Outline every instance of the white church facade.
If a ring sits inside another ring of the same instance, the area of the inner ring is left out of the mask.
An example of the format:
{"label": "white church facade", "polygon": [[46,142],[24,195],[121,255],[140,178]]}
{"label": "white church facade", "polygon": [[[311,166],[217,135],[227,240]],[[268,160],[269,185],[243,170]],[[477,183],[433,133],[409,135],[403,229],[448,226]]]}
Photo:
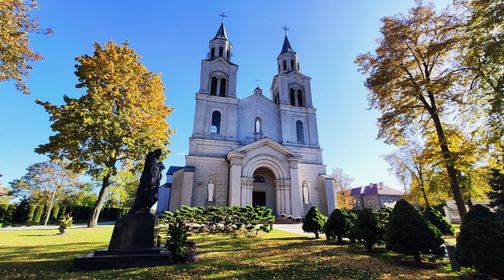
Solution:
{"label": "white church facade", "polygon": [[329,213],[336,208],[335,187],[332,177],[327,176],[318,137],[316,110],[313,105],[309,77],[301,73],[299,57],[292,48],[286,34],[281,52],[277,58],[278,74],[273,77],[270,90],[270,98],[266,97],[259,87],[254,90],[253,94],[241,100],[237,96],[236,90],[238,66],[231,61],[232,46],[226,34],[224,23],[221,23],[219,30],[209,44],[209,56],[201,61],[200,87],[195,97],[196,103],[193,132],[189,140],[189,150],[184,167],[169,167],[167,179],[170,195],[160,195],[158,206],[172,211],[184,206],[230,206],[263,205],[272,208],[277,215],[285,214],[297,217],[305,215],[310,207],[315,206],[325,213]]}

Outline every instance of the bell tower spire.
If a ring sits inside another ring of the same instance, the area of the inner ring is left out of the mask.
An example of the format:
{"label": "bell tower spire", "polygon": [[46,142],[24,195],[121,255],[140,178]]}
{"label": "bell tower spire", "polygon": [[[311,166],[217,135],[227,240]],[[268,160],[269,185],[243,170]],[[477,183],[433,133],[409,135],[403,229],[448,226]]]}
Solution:
{"label": "bell tower spire", "polygon": [[224,13],[218,14],[222,19],[221,23],[217,32],[213,39],[210,41],[209,46],[210,50],[209,55],[209,59],[214,59],[222,57],[230,62],[231,57],[231,53],[232,45],[229,41],[226,31],[224,23],[224,18],[228,16]]}

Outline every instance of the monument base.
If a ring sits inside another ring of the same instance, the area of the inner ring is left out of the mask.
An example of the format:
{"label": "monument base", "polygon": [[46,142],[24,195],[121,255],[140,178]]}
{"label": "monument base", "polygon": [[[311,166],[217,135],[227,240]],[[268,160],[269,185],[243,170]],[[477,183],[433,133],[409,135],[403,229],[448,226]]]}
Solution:
{"label": "monument base", "polygon": [[158,247],[154,247],[156,237],[155,232],[156,216],[150,213],[131,213],[122,218],[115,224],[108,250],[100,250],[74,259],[73,270],[95,270],[119,268],[138,267],[154,266],[165,265],[173,263],[172,259],[169,252]]}
{"label": "monument base", "polygon": [[80,271],[99,270],[120,268],[141,267],[168,265],[173,263],[169,252],[158,248],[152,248],[154,249],[132,250],[100,250],[74,259],[73,268],[74,271]]}

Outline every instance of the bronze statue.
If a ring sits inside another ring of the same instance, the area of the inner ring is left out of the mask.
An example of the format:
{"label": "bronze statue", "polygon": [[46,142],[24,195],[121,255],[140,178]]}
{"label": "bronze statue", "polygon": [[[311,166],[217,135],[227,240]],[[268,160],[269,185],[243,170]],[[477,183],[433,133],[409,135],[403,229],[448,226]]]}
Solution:
{"label": "bronze statue", "polygon": [[157,194],[160,183],[162,176],[162,170],[165,168],[163,164],[159,159],[162,154],[162,150],[160,148],[149,153],[148,154],[145,160],[144,168],[141,175],[139,185],[136,193],[135,200],[130,212],[137,213],[148,213],[150,209],[157,201]]}

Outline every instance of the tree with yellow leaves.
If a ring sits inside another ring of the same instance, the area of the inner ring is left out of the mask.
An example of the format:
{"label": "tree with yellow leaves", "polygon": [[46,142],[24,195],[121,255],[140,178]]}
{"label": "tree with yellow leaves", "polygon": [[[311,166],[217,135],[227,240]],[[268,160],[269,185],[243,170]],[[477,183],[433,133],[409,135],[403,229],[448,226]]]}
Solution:
{"label": "tree with yellow leaves", "polygon": [[29,70],[32,68],[31,63],[42,59],[42,55],[33,51],[29,45],[29,39],[28,35],[33,32],[41,34],[52,34],[52,29],[39,30],[38,18],[31,18],[30,11],[38,7],[35,0],[28,1],[20,0],[2,0],[0,3],[0,82],[5,81],[14,81],[16,86],[17,90],[25,94],[30,94],[25,78],[29,76]]}
{"label": "tree with yellow leaves", "polygon": [[462,219],[467,212],[464,203],[464,199],[459,184],[458,175],[453,154],[450,149],[445,131],[446,118],[464,104],[467,96],[459,88],[466,88],[467,78],[455,52],[465,40],[464,25],[455,17],[446,11],[439,13],[431,6],[426,6],[417,0],[417,5],[411,9],[408,14],[383,18],[382,36],[375,54],[368,53],[359,55],[355,60],[362,72],[369,75],[365,83],[370,92],[368,98],[370,107],[380,110],[381,116],[378,121],[380,128],[378,137],[384,139],[385,143],[401,144],[413,134],[422,134],[425,127],[431,124],[435,129],[438,144],[443,158],[443,163],[448,175],[452,192]]}
{"label": "tree with yellow leaves", "polygon": [[36,152],[48,155],[52,158],[63,158],[69,160],[69,168],[78,171],[85,171],[95,179],[101,181],[101,188],[91,217],[88,222],[88,227],[95,227],[113,176],[115,176],[121,163],[132,161],[141,164],[146,154],[159,147],[167,152],[168,139],[173,132],[166,120],[172,110],[165,102],[164,87],[160,75],[150,72],[140,61],[140,57],[125,43],[118,45],[111,41],[103,45],[95,44],[94,54],[77,57],[76,74],[79,81],[76,88],[86,88],[86,93],[78,98],[64,97],[65,104],[61,106],[36,100],[50,114],[51,128],[57,134],[50,136],[49,143],[36,147]]}

